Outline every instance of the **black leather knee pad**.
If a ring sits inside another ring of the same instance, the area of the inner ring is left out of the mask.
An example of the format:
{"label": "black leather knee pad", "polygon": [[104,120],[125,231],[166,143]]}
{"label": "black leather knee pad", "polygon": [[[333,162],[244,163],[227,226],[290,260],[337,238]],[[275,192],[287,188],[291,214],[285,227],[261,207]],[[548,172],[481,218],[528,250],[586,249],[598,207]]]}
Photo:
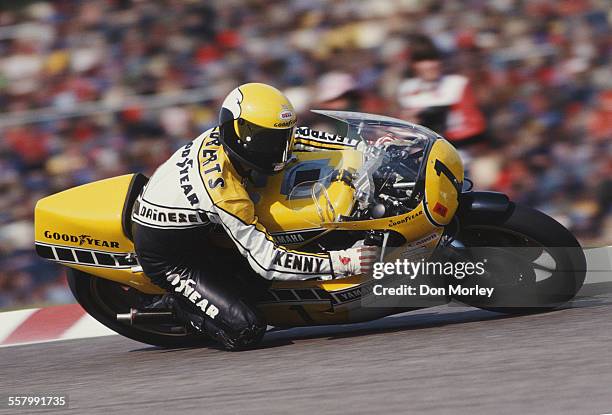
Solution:
{"label": "black leather knee pad", "polygon": [[267,326],[262,314],[256,307],[256,293],[262,289],[255,284],[258,280],[251,275],[243,275],[230,267],[231,273],[224,264],[210,259],[215,255],[196,255],[187,247],[180,240],[169,242],[165,240],[166,233],[158,230],[144,227],[135,227],[135,239],[138,243],[137,251],[144,270],[152,282],[168,291],[168,295],[164,296],[165,306],[174,310],[176,318],[187,326],[191,326],[223,344],[228,350],[239,350],[257,344],[262,338]]}

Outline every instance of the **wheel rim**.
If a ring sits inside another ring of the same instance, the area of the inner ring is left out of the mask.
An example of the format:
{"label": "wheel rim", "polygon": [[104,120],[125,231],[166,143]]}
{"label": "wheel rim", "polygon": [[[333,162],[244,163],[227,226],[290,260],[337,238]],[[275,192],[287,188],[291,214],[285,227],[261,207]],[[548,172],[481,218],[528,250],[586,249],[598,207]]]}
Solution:
{"label": "wheel rim", "polygon": [[[511,256],[516,260],[524,263],[528,261],[536,274],[536,282],[550,278],[554,272],[558,270],[558,265],[559,261],[551,254],[551,247],[547,247],[530,237],[519,232],[503,228],[488,226],[473,226],[466,229],[472,236],[467,245],[471,247],[485,247],[497,249]],[[462,238],[462,242],[465,242],[465,238]]]}
{"label": "wheel rim", "polygon": [[[490,272],[491,282],[498,288],[505,289],[501,296],[513,294],[509,297],[519,301],[509,307],[526,307],[550,306],[565,302],[575,295],[578,288],[573,270],[567,269],[568,261],[562,247],[547,247],[527,235],[510,229],[484,225],[482,226],[472,226],[463,230],[459,240],[470,249],[488,254],[482,257],[488,259],[486,268],[494,268]],[[496,262],[500,268],[495,270]]]}

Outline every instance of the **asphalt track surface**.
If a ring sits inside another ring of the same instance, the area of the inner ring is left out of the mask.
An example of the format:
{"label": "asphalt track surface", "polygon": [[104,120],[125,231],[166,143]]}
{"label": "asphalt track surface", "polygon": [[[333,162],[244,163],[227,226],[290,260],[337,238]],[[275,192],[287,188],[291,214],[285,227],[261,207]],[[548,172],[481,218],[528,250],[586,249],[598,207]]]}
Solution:
{"label": "asphalt track surface", "polygon": [[[30,392],[61,392],[69,395],[69,410],[31,410],[35,413],[116,414],[199,413],[204,414],[265,413],[336,413],[529,414],[612,414],[612,283],[601,283],[584,287],[580,296],[564,309],[542,314],[510,317],[466,307],[445,306],[394,316],[368,323],[342,326],[293,329],[267,333],[262,349],[233,353],[212,348],[166,349],[151,347],[117,336],[0,348],[0,396]],[[29,413],[25,410],[0,409],[0,413]]]}

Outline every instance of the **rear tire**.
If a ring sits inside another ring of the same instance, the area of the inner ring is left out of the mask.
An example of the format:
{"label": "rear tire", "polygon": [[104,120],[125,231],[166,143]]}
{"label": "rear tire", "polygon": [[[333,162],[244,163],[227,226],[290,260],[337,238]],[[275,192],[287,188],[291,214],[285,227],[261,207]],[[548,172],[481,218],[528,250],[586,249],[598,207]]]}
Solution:
{"label": "rear tire", "polygon": [[131,307],[138,308],[154,298],[116,282],[93,276],[84,272],[68,268],[67,277],[70,289],[78,302],[91,316],[104,325],[121,335],[140,342],[160,347],[173,348],[203,345],[210,341],[205,335],[181,330],[179,325],[159,324],[130,324],[116,320],[116,315],[122,313],[129,313]]}

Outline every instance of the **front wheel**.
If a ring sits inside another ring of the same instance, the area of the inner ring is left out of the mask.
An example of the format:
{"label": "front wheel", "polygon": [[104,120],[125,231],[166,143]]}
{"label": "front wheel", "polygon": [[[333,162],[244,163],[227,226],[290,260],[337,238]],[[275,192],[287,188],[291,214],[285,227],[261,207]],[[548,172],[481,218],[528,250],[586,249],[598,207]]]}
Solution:
{"label": "front wheel", "polygon": [[462,226],[458,234],[456,246],[472,261],[484,263],[484,274],[475,278],[466,278],[458,283],[467,288],[479,286],[494,288],[493,294],[490,298],[483,295],[456,295],[456,299],[467,304],[489,310],[513,314],[548,310],[560,306],[573,298],[583,285],[586,271],[586,262],[584,253],[575,237],[564,227],[552,218],[537,210],[527,207],[510,203],[506,214],[493,217],[473,218]]}
{"label": "front wheel", "polygon": [[105,326],[126,337],[140,342],[162,347],[183,347],[201,345],[207,342],[206,336],[189,331],[184,327],[176,324],[168,323],[133,324],[117,320],[117,314],[129,313],[131,308],[143,308],[154,301],[157,296],[146,295],[134,289],[106,279],[96,277],[74,269],[68,269],[67,276],[69,286],[78,303],[93,317]]}

